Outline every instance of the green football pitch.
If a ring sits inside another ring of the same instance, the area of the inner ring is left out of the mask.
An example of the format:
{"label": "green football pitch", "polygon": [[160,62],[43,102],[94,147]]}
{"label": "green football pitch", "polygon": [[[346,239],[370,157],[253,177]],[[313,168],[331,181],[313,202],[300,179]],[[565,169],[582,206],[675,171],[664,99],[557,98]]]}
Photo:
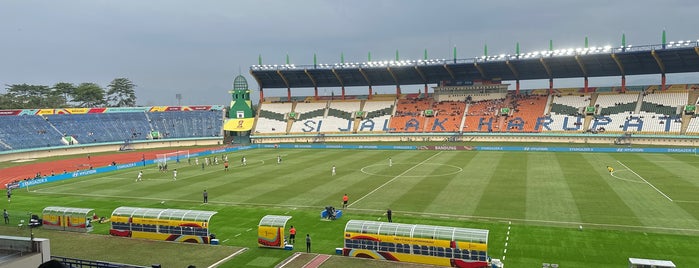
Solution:
{"label": "green football pitch", "polygon": [[[699,178],[699,157],[693,154],[571,153],[531,152],[347,150],[333,149],[256,149],[227,154],[231,163],[229,172],[223,171],[223,164],[205,167],[183,163],[170,166],[170,172],[159,172],[155,166],[144,167],[143,182],[135,182],[140,167],[31,187],[28,191],[16,190],[8,210],[15,215],[40,211],[44,206],[92,207],[100,215],[108,216],[115,207],[124,206],[210,210],[219,212],[212,218],[210,229],[222,242],[221,246],[207,246],[203,248],[250,248],[225,263],[222,267],[272,267],[298,251],[305,252],[305,245],[299,241],[293,251],[257,248],[256,225],[264,215],[289,215],[300,236],[312,235],[314,253],[334,254],[336,247],[342,247],[344,225],[350,219],[386,221],[384,213],[390,207],[395,222],[486,229],[490,230],[488,255],[502,260],[506,267],[539,267],[543,263],[556,263],[563,267],[626,267],[629,257],[671,260],[679,267],[699,267]],[[107,248],[82,256],[70,241],[52,244],[53,254],[144,265],[159,262],[182,266],[184,261],[170,256],[202,248],[201,245],[185,245],[181,249],[162,251],[151,245],[145,248],[154,254],[120,254],[120,250]],[[349,206],[337,221],[321,221],[318,214],[326,206],[331,205],[341,209],[342,194],[349,194]],[[339,257],[330,259],[322,267],[347,266],[367,267],[366,262]],[[200,254],[197,267],[204,267],[227,255],[229,251],[215,254]],[[107,236],[109,224],[97,224],[94,233]],[[209,191],[209,204],[202,204],[202,191]],[[16,230],[5,228],[0,233],[13,234]],[[246,167],[239,164],[243,154],[247,160]],[[173,180],[172,168],[178,170],[177,181]],[[332,165],[336,166],[336,176],[331,174]],[[283,162],[277,165],[277,156],[281,156]]]}

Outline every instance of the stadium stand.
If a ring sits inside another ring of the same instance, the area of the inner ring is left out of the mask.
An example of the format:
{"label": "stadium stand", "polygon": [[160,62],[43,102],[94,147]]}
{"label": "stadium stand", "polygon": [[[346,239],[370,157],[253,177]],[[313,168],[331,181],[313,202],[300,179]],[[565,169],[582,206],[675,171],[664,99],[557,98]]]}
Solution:
{"label": "stadium stand", "polygon": [[398,100],[395,114],[391,119],[390,124],[390,128],[395,130],[397,132],[421,132],[425,131],[426,119],[422,114],[424,111],[430,109],[432,99],[418,99],[419,94],[409,94]]}
{"label": "stadium stand", "polygon": [[362,110],[366,115],[361,121],[357,129],[358,132],[383,131],[384,126],[389,129],[389,124],[391,117],[393,113],[395,100],[387,101],[380,100],[378,101],[365,101]]}
{"label": "stadium stand", "polygon": [[636,110],[637,103],[639,99],[640,95],[634,91],[630,93],[614,94],[599,94],[595,102],[599,115],[609,115],[632,112]]}
{"label": "stadium stand", "polygon": [[180,138],[203,137],[210,137],[221,136],[221,132],[223,119],[221,114],[208,111],[190,111],[186,112],[176,111],[171,112],[159,112],[147,113],[154,130],[159,131],[161,136],[165,138]]}
{"label": "stadium stand", "polygon": [[472,103],[467,106],[466,113],[466,120],[463,128],[463,132],[489,132],[498,131],[497,127],[497,114],[501,107],[505,107],[505,99],[497,99],[495,100],[489,100]]}
{"label": "stadium stand", "polygon": [[[544,114],[548,100],[548,96],[526,95],[520,96],[512,96],[510,103],[511,114],[507,120],[506,131],[509,132],[541,132],[541,129],[535,129],[536,127],[537,120]],[[522,127],[519,126],[523,123]],[[501,126],[500,129],[504,129]]]}
{"label": "stadium stand", "polygon": [[426,129],[427,132],[456,132],[460,131],[460,127],[466,107],[466,103],[463,101],[444,101],[440,102],[433,102],[432,109],[435,113],[434,119],[428,119]]}
{"label": "stadium stand", "polygon": [[353,131],[354,122],[353,113],[359,111],[361,105],[361,101],[354,100],[346,101],[332,100],[329,105],[327,116],[323,121],[323,128],[328,132]]}
{"label": "stadium stand", "polygon": [[54,128],[41,116],[31,115],[23,115],[19,116],[0,116],[0,146],[1,151],[25,149],[40,147],[48,147],[64,145],[61,141],[62,134]]}
{"label": "stadium stand", "polygon": [[284,103],[261,103],[258,117],[255,124],[255,133],[286,133],[287,126],[287,122],[285,119],[286,114],[292,111],[292,103],[288,102]]}
{"label": "stadium stand", "polygon": [[[38,116],[38,110],[10,110],[12,115],[6,115],[0,116],[0,151],[4,151],[70,145],[69,138],[75,144],[85,144],[109,142],[121,142],[129,140],[147,140],[151,131],[159,131],[163,134],[158,138],[177,138],[210,137],[220,136],[223,123],[221,108],[196,110],[179,110],[183,107],[169,107],[175,109],[167,111],[161,107],[156,108],[140,107],[133,108],[97,108],[83,109],[84,113],[68,114],[59,109],[45,109],[46,113]],[[157,112],[146,112],[153,109],[164,111]]]}
{"label": "stadium stand", "polygon": [[298,119],[294,121],[289,132],[292,133],[299,133],[320,132],[328,129],[323,129],[322,122],[326,112],[327,105],[328,105],[327,101],[323,101],[319,102],[297,102],[293,112],[297,112]]}

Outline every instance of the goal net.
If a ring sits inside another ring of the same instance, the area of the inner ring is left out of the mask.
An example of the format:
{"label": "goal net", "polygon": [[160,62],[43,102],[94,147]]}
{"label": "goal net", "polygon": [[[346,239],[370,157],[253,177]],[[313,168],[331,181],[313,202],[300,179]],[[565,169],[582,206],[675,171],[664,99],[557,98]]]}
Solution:
{"label": "goal net", "polygon": [[173,167],[171,166],[176,166],[181,163],[189,163],[190,155],[188,150],[183,150],[179,151],[161,154],[157,154],[155,162],[158,164],[159,169],[167,169],[168,166]]}

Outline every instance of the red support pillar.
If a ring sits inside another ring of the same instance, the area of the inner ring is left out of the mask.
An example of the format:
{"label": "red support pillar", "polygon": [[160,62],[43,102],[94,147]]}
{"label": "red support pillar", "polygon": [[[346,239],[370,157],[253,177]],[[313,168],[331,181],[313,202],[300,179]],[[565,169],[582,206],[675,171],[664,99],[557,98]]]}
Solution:
{"label": "red support pillar", "polygon": [[397,85],[396,88],[396,94],[399,96],[401,93],[400,85]]}
{"label": "red support pillar", "polygon": [[368,99],[372,99],[373,94],[373,90],[371,85],[369,85],[369,94]]}
{"label": "red support pillar", "polygon": [[626,82],[625,75],[622,75],[621,86],[621,92],[624,93],[626,92]]}
{"label": "red support pillar", "polygon": [[549,80],[549,95],[553,94],[553,80],[551,77]]}
{"label": "red support pillar", "polygon": [[666,77],[665,73],[662,73],[661,76],[661,91],[665,91],[666,89]]}
{"label": "red support pillar", "polygon": [[263,88],[260,88],[260,102],[264,102],[264,97]]}
{"label": "red support pillar", "polygon": [[343,85],[341,88],[341,99],[344,100],[345,98],[345,88]]}
{"label": "red support pillar", "polygon": [[428,85],[426,84],[424,84],[424,94],[426,98],[428,94]]}
{"label": "red support pillar", "polygon": [[516,87],[515,94],[518,95],[519,95],[520,89],[520,81],[518,80],[516,80]]}
{"label": "red support pillar", "polygon": [[287,93],[288,101],[289,101],[293,100],[291,98],[291,93],[290,88],[287,88]]}
{"label": "red support pillar", "polygon": [[318,92],[318,88],[316,87],[318,86],[314,87],[314,99],[317,100],[319,99]]}
{"label": "red support pillar", "polygon": [[588,93],[588,77],[584,77],[584,93]]}

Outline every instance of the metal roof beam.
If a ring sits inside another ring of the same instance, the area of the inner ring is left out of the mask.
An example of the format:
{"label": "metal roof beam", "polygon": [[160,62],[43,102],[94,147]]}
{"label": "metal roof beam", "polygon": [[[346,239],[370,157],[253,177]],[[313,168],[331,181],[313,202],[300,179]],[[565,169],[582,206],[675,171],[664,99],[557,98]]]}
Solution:
{"label": "metal roof beam", "polygon": [[616,55],[617,54],[611,54],[612,59],[614,60],[618,67],[622,75],[625,75],[625,72],[623,64],[621,62]]}
{"label": "metal roof beam", "polygon": [[665,67],[663,62],[657,54],[655,50],[653,50],[652,49],[651,54],[656,61],[661,71],[661,73],[665,74]]}
{"label": "metal roof beam", "polygon": [[330,70],[332,71],[332,72],[338,81],[341,86],[344,87],[344,83],[342,79],[339,75],[334,68]]}
{"label": "metal roof beam", "polygon": [[304,70],[304,71],[313,84],[314,87],[317,87],[317,84],[315,78],[309,73],[307,69]]}
{"label": "metal roof beam", "polygon": [[414,66],[414,68],[423,81],[424,84],[427,84],[428,82],[425,75],[424,74],[419,68],[418,66]]}
{"label": "metal roof beam", "polygon": [[451,77],[453,79],[455,79],[455,76],[451,69],[449,68],[447,64],[444,64],[443,66],[448,73]]}
{"label": "metal roof beam", "polygon": [[282,73],[281,70],[277,70],[276,72],[280,77],[285,84],[287,88],[290,88],[289,82],[288,81]]}
{"label": "metal roof beam", "polygon": [[371,80],[368,77],[368,76],[365,71],[361,68],[358,69],[360,73],[364,78],[368,85],[371,86],[372,84]]}
{"label": "metal roof beam", "polygon": [[479,66],[477,62],[474,62],[474,67],[478,70],[481,75],[481,77],[482,79],[486,79],[486,75],[483,69]]}
{"label": "metal roof beam", "polygon": [[519,79],[519,74],[515,66],[508,60],[507,59],[506,64],[509,68],[513,74],[515,78]]}
{"label": "metal roof beam", "polygon": [[584,64],[579,55],[577,55],[576,54],[575,59],[579,66],[585,78],[589,76],[587,72],[585,64]]}
{"label": "metal roof beam", "polygon": [[398,80],[396,75],[395,75],[390,67],[387,67],[387,70],[394,80],[394,81],[396,85],[400,85],[400,84]]}
{"label": "metal roof beam", "polygon": [[260,88],[264,88],[264,86],[261,80],[256,76],[252,70],[250,70],[250,74],[257,82]]}
{"label": "metal roof beam", "polygon": [[696,53],[699,57],[699,47],[694,47],[695,54]]}
{"label": "metal roof beam", "polygon": [[551,77],[552,79],[552,73],[550,68],[546,62],[545,61],[543,57],[541,58],[539,59],[541,60],[539,60],[542,65],[547,73],[550,79]]}

